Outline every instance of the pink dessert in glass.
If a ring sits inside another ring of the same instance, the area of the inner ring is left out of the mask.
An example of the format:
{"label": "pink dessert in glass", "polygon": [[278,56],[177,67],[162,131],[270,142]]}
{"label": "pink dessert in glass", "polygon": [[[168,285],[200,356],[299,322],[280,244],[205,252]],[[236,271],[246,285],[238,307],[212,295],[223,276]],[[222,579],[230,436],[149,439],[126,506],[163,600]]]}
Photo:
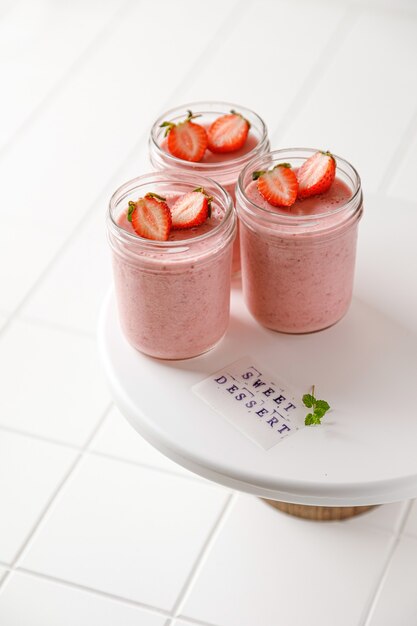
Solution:
{"label": "pink dessert in glass", "polygon": [[[113,269],[119,317],[123,332],[130,344],[146,354],[162,359],[183,359],[196,356],[212,348],[223,336],[229,323],[230,277],[233,243],[236,231],[236,217],[230,197],[215,181],[191,174],[183,179],[175,172],[163,171],[138,177],[119,188],[111,198],[108,219],[108,235],[113,254]],[[129,202],[134,203],[150,192],[163,196],[170,209],[179,197],[201,187],[212,197],[211,214],[201,225],[183,230],[172,230],[166,241],[157,241],[138,236],[127,218]]]}
{"label": "pink dessert in glass", "polygon": [[272,206],[259,192],[257,181],[252,179],[254,171],[268,170],[279,164],[290,164],[295,173],[317,150],[301,149],[289,149],[276,151],[252,161],[240,175],[237,190],[237,205],[241,226],[242,274],[245,301],[251,313],[263,326],[278,331],[292,333],[302,333],[320,330],[337,322],[346,312],[351,301],[356,253],[357,227],[363,210],[360,179],[356,171],[349,163],[338,157],[334,157],[336,164],[336,177],[330,188],[324,193],[303,199],[298,199],[289,207]]}
{"label": "pink dessert in glass", "polygon": [[[266,125],[258,115],[250,110],[235,104],[220,102],[197,102],[180,106],[166,112],[155,122],[152,128],[149,143],[149,152],[152,165],[157,169],[178,168],[184,173],[190,172],[199,173],[212,178],[226,189],[235,202],[235,189],[238,177],[240,172],[250,159],[269,151],[269,143]],[[243,116],[251,125],[244,145],[239,149],[231,152],[221,153],[215,153],[207,149],[200,161],[188,161],[172,155],[169,150],[167,140],[165,136],[166,128],[160,126],[166,121],[170,121],[176,124],[185,121],[188,110],[197,116],[193,121],[208,130],[213,122],[220,117],[235,111]],[[234,245],[232,273],[236,274],[240,269],[240,251],[239,238],[237,237]]]}

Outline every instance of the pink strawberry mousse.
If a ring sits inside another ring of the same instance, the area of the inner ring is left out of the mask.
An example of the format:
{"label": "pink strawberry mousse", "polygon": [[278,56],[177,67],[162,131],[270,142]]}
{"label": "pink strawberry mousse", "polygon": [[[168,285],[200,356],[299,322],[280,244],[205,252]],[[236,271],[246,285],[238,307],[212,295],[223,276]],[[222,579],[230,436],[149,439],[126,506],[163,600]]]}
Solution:
{"label": "pink strawberry mousse", "polygon": [[[126,204],[117,218],[117,223],[131,238],[125,245],[126,255],[113,254],[113,266],[120,321],[125,335],[130,343],[137,349],[151,356],[167,359],[185,359],[201,354],[214,346],[225,333],[229,319],[230,289],[230,271],[232,255],[232,238],[234,227],[228,234],[228,239],[216,232],[225,218],[224,209],[213,201],[211,217],[200,226],[184,230],[171,230],[168,241],[160,243],[138,237],[126,217]],[[129,253],[137,247],[137,242],[145,247],[139,257],[128,259]],[[178,198],[178,194],[165,195],[167,203],[170,208]]]}
{"label": "pink strawberry mousse", "polygon": [[[258,139],[250,129],[244,146],[241,149],[227,153],[215,153],[207,149],[202,159],[199,163],[208,164],[215,164],[224,162],[226,167],[228,162],[244,156],[253,150],[258,145]],[[239,237],[239,232],[238,232],[233,245],[232,274],[236,274],[240,271],[241,265],[241,257]],[[235,189],[237,178],[237,174],[236,177],[232,177],[231,182],[224,182],[218,181],[231,196],[234,204],[236,203]],[[168,152],[166,137],[161,143],[161,148]],[[209,124],[200,124],[208,130]],[[198,123],[198,119],[195,121]]]}
{"label": "pink strawberry mousse", "polygon": [[[237,104],[211,101],[185,104],[163,114],[155,123],[151,131],[150,144],[150,158],[153,166],[159,169],[172,168],[190,172],[198,172],[213,179],[225,188],[235,203],[235,188],[239,174],[251,158],[269,151],[269,143],[266,126],[260,117],[252,111]],[[240,149],[226,153],[214,153],[207,149],[201,161],[192,163],[173,157],[167,149],[167,141],[163,137],[165,129],[159,127],[164,121],[169,120],[178,123],[185,119],[188,109],[200,117],[194,119],[195,123],[201,125],[207,130],[213,122],[235,110],[248,120],[251,125],[244,145]],[[240,250],[239,237],[237,236],[234,243],[232,273],[237,274],[240,270]]]}
{"label": "pink strawberry mousse", "polygon": [[[242,272],[246,304],[254,317],[263,325],[271,329],[291,333],[304,333],[318,330],[332,325],[344,315],[351,300],[357,236],[357,223],[342,217],[340,210],[352,197],[352,189],[337,176],[329,190],[321,195],[300,200],[287,209],[272,206],[259,194],[256,181],[250,182],[245,189],[245,196],[257,206],[270,211],[272,215],[283,217],[283,221],[276,220],[268,225],[257,223],[255,229],[241,223]],[[291,227],[291,216],[297,224],[297,230]],[[311,219],[313,215],[321,216],[317,220]],[[302,217],[310,218],[303,223]]]}

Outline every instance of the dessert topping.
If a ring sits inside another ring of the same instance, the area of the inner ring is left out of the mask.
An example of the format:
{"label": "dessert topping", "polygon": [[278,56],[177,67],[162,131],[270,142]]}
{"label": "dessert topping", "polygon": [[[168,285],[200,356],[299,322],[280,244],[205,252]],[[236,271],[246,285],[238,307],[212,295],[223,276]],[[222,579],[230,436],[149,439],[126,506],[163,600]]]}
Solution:
{"label": "dessert topping", "polygon": [[236,111],[232,110],[229,114],[224,115],[215,120],[208,129],[208,147],[211,152],[216,153],[226,153],[235,151],[240,149],[245,143],[249,132],[250,124],[243,116]]}
{"label": "dessert topping", "polygon": [[312,409],[312,412],[307,414],[305,418],[305,425],[321,424],[321,419],[327,412],[330,408],[330,405],[326,401],[322,400],[317,400],[314,395],[315,391],[315,388],[313,384],[311,394],[304,394],[302,400],[304,405],[308,408]]}
{"label": "dessert topping", "polygon": [[195,115],[189,110],[185,120],[176,124],[165,120],[159,127],[166,127],[165,137],[168,137],[167,142],[167,146],[170,153],[174,156],[181,159],[193,162],[199,162],[203,157],[207,147],[208,140],[206,131],[204,127],[191,121],[200,115]]}
{"label": "dessert topping", "polygon": [[168,240],[172,222],[170,210],[163,197],[153,193],[148,193],[136,202],[130,201],[127,216],[128,221],[130,221],[135,232],[140,236],[151,240],[164,241]]}
{"label": "dessert topping", "polygon": [[297,175],[299,184],[298,197],[301,199],[326,192],[331,186],[335,178],[336,164],[335,157],[329,152],[318,151],[305,161],[298,171]]}
{"label": "dessert topping", "polygon": [[271,169],[266,171],[259,171],[253,172],[252,176],[253,180],[257,180],[257,187],[259,192],[268,203],[274,206],[285,207],[290,207],[295,201],[297,197],[298,187],[298,183],[297,178],[289,163],[280,163]]}
{"label": "dessert topping", "polygon": [[182,195],[174,204],[171,208],[172,224],[172,229],[186,229],[198,226],[206,221],[207,218],[211,216],[211,204],[212,198],[207,194],[203,188],[198,188],[193,191]]}

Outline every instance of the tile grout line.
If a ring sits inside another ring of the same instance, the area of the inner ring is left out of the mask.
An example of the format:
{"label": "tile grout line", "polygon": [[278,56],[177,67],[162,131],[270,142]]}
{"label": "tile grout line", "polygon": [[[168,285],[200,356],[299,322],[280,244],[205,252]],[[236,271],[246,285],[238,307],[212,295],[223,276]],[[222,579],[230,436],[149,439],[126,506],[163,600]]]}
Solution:
{"label": "tile grout line", "polygon": [[164,626],[176,626],[177,622],[177,619],[181,619],[181,622],[187,625],[192,626],[219,626],[219,624],[215,624],[211,622],[208,622],[201,620],[193,618],[185,617],[181,616],[180,618],[171,618],[175,620],[172,623],[169,619]]}
{"label": "tile grout line", "polygon": [[[103,196],[108,197],[115,182],[119,175],[137,152],[142,144],[147,141],[148,133],[148,128],[140,136],[140,137],[133,147],[115,170],[113,174],[97,195],[95,199],[74,227],[68,236],[43,269],[19,302],[0,329],[0,337],[8,328],[12,322],[20,313],[37,289],[42,283],[57,261],[68,248],[87,222],[91,215],[91,208],[96,206],[100,201]],[[164,108],[168,107],[177,94],[193,75],[196,66],[206,63],[211,49],[217,40],[221,38],[224,31],[228,32],[231,23],[235,26],[243,16],[248,7],[246,1],[244,10],[240,7],[239,15],[237,19],[235,15],[239,9],[237,0],[233,5],[231,10],[216,32],[212,39],[210,39],[206,46],[185,75],[172,92],[170,97],[166,102]]]}
{"label": "tile grout line", "polygon": [[115,594],[81,584],[72,581],[59,578],[40,572],[23,567],[17,567],[13,570],[18,573],[49,581],[57,584],[89,593],[127,605],[143,609],[156,614],[159,616],[167,617],[169,616],[169,612],[163,609],[124,597],[119,596]]}
{"label": "tile grout line", "polygon": [[[92,449],[87,449],[83,450],[83,446],[66,442],[61,440],[31,432],[0,424],[0,435],[2,431],[60,447],[82,453],[86,456],[102,458],[110,460],[139,468],[145,469],[191,481],[201,484],[211,483],[199,475],[194,473],[190,470],[187,470],[188,474],[172,469],[172,470],[147,463],[137,461],[114,454]],[[230,492],[230,488],[219,484],[219,487]],[[109,414],[107,410],[105,418]],[[110,409],[115,405],[112,403]]]}
{"label": "tile grout line", "polygon": [[[17,567],[11,571],[19,574],[43,580],[66,587],[94,595],[103,598],[117,602],[124,605],[131,606],[135,608],[140,608],[158,616],[171,618],[170,612],[164,609],[115,594],[78,583],[72,581],[59,578],[40,572],[23,567]],[[190,618],[181,618],[191,625],[195,624],[199,626],[217,626],[212,624]],[[6,569],[11,567],[6,565],[5,568]]]}
{"label": "tile grout line", "polygon": [[206,559],[220,532],[238,496],[236,492],[229,495],[225,504],[220,514],[211,529],[192,567],[183,587],[180,592],[172,610],[172,616],[167,622],[166,626],[173,626],[181,611],[203,566]]}
{"label": "tile grout line", "polygon": [[406,504],[399,523],[393,534],[388,551],[379,575],[376,580],[373,590],[371,592],[362,612],[362,616],[359,623],[359,626],[371,626],[371,622],[372,614],[376,605],[385,580],[387,575],[388,569],[400,540],[402,536],[405,525],[410,513],[413,504],[413,500],[409,500]]}
{"label": "tile grout line", "polygon": [[334,55],[345,39],[361,13],[363,13],[362,7],[356,4],[348,4],[343,15],[333,30],[327,42],[324,46],[306,78],[301,85],[280,121],[270,136],[271,145],[282,135],[286,128],[302,111],[306,105],[307,101],[299,96],[308,93],[317,82],[317,75],[322,74]]}
{"label": "tile grout line", "polygon": [[[173,476],[201,484],[207,484],[213,486],[213,483],[211,483],[202,477],[188,470],[190,475],[185,474],[180,471],[170,470],[162,467],[154,466],[150,464],[135,461],[121,457],[112,454],[94,450],[86,450],[85,454],[89,456],[97,457],[123,463],[127,465],[149,470],[155,471],[162,474]],[[221,485],[218,487],[230,492],[230,489]]]}
{"label": "tile grout line", "polygon": [[124,13],[134,4],[134,0],[125,0],[118,9],[108,20],[97,34],[93,38],[81,54],[75,59],[66,72],[63,73],[49,91],[34,108],[29,115],[0,149],[0,161],[14,143],[25,132],[48,105],[68,82],[76,72],[80,69],[88,58],[93,54],[95,50],[101,43],[105,42],[108,34],[114,26],[115,22],[123,18]]}
{"label": "tile grout line", "polygon": [[[114,594],[69,580],[63,579],[38,571],[23,567],[17,567],[13,568],[7,563],[0,562],[0,567],[11,573],[16,573],[47,581],[53,583],[88,593],[114,601],[121,604],[143,609],[162,617],[172,618],[171,613],[161,608]],[[199,620],[195,620],[192,618],[180,618],[191,625],[204,626],[217,626],[210,623]]]}
{"label": "tile grout line", "polygon": [[[181,622],[190,626],[220,626],[219,624],[215,624],[212,622],[203,622],[205,621],[199,619],[195,619],[191,617],[182,617],[181,615]],[[175,626],[176,623],[178,618],[174,618],[174,622],[172,622],[171,626]],[[169,626],[169,623],[167,623],[163,626]]]}
{"label": "tile grout line", "polygon": [[9,577],[11,572],[17,567],[20,560],[27,550],[42,525],[48,512],[65,486],[83,457],[85,452],[112,408],[111,402],[104,411],[103,414],[90,434],[84,445],[79,451],[77,455],[55,488],[42,509],[36,521],[22,543],[13,560],[9,566],[9,570],[0,582],[0,591]]}
{"label": "tile grout line", "polygon": [[38,441],[51,444],[60,446],[64,448],[69,449],[76,451],[81,451],[82,447],[78,445],[59,440],[45,435],[41,435],[30,431],[28,431],[7,425],[0,424],[0,433],[2,431],[10,433],[16,435],[29,438]]}

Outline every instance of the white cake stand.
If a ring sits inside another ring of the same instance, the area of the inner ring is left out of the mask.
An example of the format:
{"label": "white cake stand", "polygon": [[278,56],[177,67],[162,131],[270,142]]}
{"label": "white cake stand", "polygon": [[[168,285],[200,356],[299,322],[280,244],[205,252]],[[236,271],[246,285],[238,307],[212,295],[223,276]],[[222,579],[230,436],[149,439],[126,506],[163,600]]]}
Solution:
{"label": "white cake stand", "polygon": [[[99,327],[99,342],[102,359],[115,402],[132,425],[148,442],[169,458],[205,478],[266,499],[276,506],[291,513],[317,519],[340,519],[363,511],[373,505],[417,497],[417,254],[414,242],[417,223],[417,207],[398,201],[373,196],[366,201],[366,217],[361,225],[355,295],[349,312],[338,324],[324,331],[306,335],[286,335],[266,330],[254,321],[245,308],[239,283],[233,286],[230,327],[225,337],[211,352],[194,359],[173,362],[152,359],[131,348],[120,331],[114,297],[111,291],[103,304]],[[248,354],[289,383],[293,389],[306,394],[314,383],[319,396],[329,401],[333,410],[326,415],[321,426],[303,428],[266,452],[190,391],[192,386],[227,364]]]}

